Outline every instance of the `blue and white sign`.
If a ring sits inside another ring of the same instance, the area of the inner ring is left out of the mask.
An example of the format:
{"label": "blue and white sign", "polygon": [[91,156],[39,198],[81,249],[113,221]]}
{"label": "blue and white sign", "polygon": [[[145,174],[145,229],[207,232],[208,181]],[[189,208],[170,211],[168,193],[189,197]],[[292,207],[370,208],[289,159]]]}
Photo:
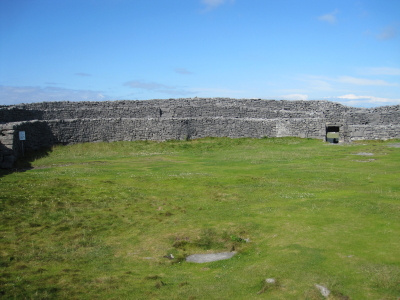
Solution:
{"label": "blue and white sign", "polygon": [[19,131],[19,140],[21,141],[25,141],[26,139],[25,131]]}

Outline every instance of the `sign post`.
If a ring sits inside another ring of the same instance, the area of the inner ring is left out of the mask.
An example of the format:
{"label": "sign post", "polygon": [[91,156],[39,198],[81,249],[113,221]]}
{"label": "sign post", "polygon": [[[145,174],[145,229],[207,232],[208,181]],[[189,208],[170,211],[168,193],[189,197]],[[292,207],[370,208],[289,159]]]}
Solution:
{"label": "sign post", "polygon": [[26,139],[25,131],[19,131],[19,140],[21,141],[22,151],[22,156],[24,156],[24,152],[23,141],[27,140]]}

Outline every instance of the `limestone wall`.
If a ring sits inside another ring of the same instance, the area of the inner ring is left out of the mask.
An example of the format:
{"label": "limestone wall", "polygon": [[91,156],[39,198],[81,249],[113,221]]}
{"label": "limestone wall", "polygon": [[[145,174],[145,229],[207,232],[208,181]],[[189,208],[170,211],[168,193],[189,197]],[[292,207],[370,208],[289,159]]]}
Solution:
{"label": "limestone wall", "polygon": [[270,136],[275,134],[275,120],[234,119],[226,118],[171,118],[167,119],[157,118],[119,118],[117,119],[85,119],[57,120],[49,121],[48,124],[54,137],[54,142],[66,144],[74,143],[104,141],[110,142],[115,141],[154,140],[161,141],[175,139],[192,139],[210,136],[223,136],[235,138],[248,136],[257,137]]}
{"label": "limestone wall", "polygon": [[0,123],[34,120],[68,119],[85,118],[156,118],[160,117],[169,118],[199,117],[268,118],[275,118],[288,117],[292,118],[309,117],[314,115],[331,114],[336,114],[348,110],[348,108],[336,103],[325,101],[284,101],[253,99],[242,99],[216,98],[208,99],[198,98],[188,99],[152,100],[144,101],[114,101],[92,102],[48,102],[16,105],[5,107],[0,107]]}
{"label": "limestone wall", "polygon": [[[8,169],[11,168],[15,160],[25,152],[33,151],[38,149],[51,147],[54,143],[54,138],[47,121],[36,121],[13,122],[1,125],[0,126],[0,168],[4,168]],[[25,131],[26,135],[26,140],[21,142],[19,139],[19,131]]]}
{"label": "limestone wall", "polygon": [[394,124],[390,125],[348,125],[349,137],[349,141],[364,140],[384,140],[400,138],[400,124]]}
{"label": "limestone wall", "polygon": [[18,131],[25,131],[27,139],[24,143],[25,150],[30,151],[60,143],[66,144],[97,141],[144,140],[195,139],[209,136],[220,137],[277,137],[292,136],[325,140],[327,126],[335,126],[340,128],[339,137],[340,142],[364,139],[383,139],[400,138],[400,105],[375,108],[371,109],[346,107],[340,104],[326,101],[283,101],[254,99],[204,98],[193,98],[189,99],[179,99],[136,101],[70,102],[48,102],[16,105],[12,106],[0,106],[0,167],[8,168],[21,153],[21,143],[18,139]]}

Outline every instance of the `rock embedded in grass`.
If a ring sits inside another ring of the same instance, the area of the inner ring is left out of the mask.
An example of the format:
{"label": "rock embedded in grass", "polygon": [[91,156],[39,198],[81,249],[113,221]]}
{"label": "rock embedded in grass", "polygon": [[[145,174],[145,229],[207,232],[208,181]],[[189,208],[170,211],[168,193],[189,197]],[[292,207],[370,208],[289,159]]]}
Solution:
{"label": "rock embedded in grass", "polygon": [[400,148],[400,143],[393,143],[395,144],[390,144],[388,145],[389,147]]}
{"label": "rock embedded in grass", "polygon": [[330,295],[330,290],[327,288],[321,285],[317,284],[315,284],[315,286],[320,292],[322,296],[327,297]]}
{"label": "rock embedded in grass", "polygon": [[188,256],[186,259],[187,262],[203,263],[216,261],[228,259],[232,258],[236,253],[237,252],[220,252],[222,253],[202,254],[196,254]]}

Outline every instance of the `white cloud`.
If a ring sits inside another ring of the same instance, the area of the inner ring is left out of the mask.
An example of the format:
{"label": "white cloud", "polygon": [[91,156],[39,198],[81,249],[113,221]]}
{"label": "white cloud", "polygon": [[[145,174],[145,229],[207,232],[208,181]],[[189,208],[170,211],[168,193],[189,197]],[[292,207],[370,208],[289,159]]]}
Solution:
{"label": "white cloud", "polygon": [[351,100],[358,99],[363,99],[370,98],[370,96],[357,96],[353,94],[346,94],[348,95],[339,96],[336,98],[345,99],[353,99]]}
{"label": "white cloud", "polygon": [[163,84],[152,82],[146,82],[139,80],[133,80],[135,81],[130,81],[123,84],[125,86],[132,87],[130,88],[142,89],[150,91],[153,91],[166,94],[175,95],[185,95],[194,94],[194,92],[187,90],[179,89],[175,86],[168,86]]}
{"label": "white cloud", "polygon": [[350,84],[368,86],[366,85],[381,86],[396,86],[399,84],[395,83],[389,83],[383,80],[374,80],[362,78],[358,78],[347,76],[341,76],[337,79],[334,79],[333,81]]}
{"label": "white cloud", "polygon": [[370,106],[393,105],[400,104],[400,99],[396,99],[384,98],[372,96],[358,95],[352,94],[349,94],[345,95],[336,97],[332,97],[332,98],[343,99],[342,101],[337,101],[339,102],[346,105],[357,106]]}
{"label": "white cloud", "polygon": [[202,3],[206,5],[206,9],[209,10],[217,7],[225,3],[230,2],[228,3],[232,3],[236,0],[201,0]]}
{"label": "white cloud", "polygon": [[281,95],[282,99],[287,100],[308,100],[308,95],[302,94],[290,94],[288,95]]}
{"label": "white cloud", "polygon": [[[324,90],[326,91],[333,90],[331,84],[328,82],[337,82],[347,84],[359,85],[364,86],[398,86],[398,83],[390,83],[384,80],[377,79],[373,79],[359,78],[348,76],[340,76],[336,78],[332,78],[323,76],[304,76],[299,79],[305,81],[309,83],[313,89],[317,90]],[[375,70],[376,73],[378,71],[383,72],[390,72],[394,73],[397,72],[397,69],[390,69],[388,70]]]}
{"label": "white cloud", "polygon": [[397,30],[398,29],[394,26],[389,26],[385,28],[376,36],[378,40],[386,40],[391,39],[396,37],[398,33]]}
{"label": "white cloud", "polygon": [[332,24],[336,23],[337,20],[336,15],[336,14],[340,11],[336,9],[332,12],[318,17],[318,20]]}
{"label": "white cloud", "polygon": [[104,95],[100,91],[84,90],[79,90],[55,87],[37,87],[5,86],[0,86],[0,104],[5,105],[9,105],[13,104],[24,103],[56,101],[99,101],[103,100],[108,97]]}
{"label": "white cloud", "polygon": [[400,75],[400,68],[381,67],[373,67],[369,68],[366,68],[361,71],[361,73],[368,75]]}
{"label": "white cloud", "polygon": [[185,75],[189,75],[194,73],[193,72],[186,70],[188,69],[182,68],[175,68],[174,71],[179,74]]}

